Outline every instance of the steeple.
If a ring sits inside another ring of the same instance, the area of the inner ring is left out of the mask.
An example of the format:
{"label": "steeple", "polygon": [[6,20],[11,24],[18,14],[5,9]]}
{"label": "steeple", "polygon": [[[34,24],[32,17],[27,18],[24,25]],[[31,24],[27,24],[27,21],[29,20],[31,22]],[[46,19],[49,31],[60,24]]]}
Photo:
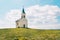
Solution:
{"label": "steeple", "polygon": [[27,28],[28,26],[27,19],[26,18],[26,14],[24,9],[23,7],[21,15],[21,19],[17,20],[16,23],[16,27],[19,28]]}
{"label": "steeple", "polygon": [[22,10],[21,18],[25,18],[26,14],[25,13],[24,7]]}
{"label": "steeple", "polygon": [[22,10],[22,14],[23,12],[25,15],[24,7]]}

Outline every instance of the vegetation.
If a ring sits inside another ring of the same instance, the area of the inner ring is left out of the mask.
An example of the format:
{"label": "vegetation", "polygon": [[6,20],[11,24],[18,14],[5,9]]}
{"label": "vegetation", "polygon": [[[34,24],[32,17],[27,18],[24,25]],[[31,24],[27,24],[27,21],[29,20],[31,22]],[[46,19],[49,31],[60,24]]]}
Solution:
{"label": "vegetation", "polygon": [[20,28],[14,28],[10,29],[0,29],[0,40],[60,40],[60,30],[45,30],[33,29]]}

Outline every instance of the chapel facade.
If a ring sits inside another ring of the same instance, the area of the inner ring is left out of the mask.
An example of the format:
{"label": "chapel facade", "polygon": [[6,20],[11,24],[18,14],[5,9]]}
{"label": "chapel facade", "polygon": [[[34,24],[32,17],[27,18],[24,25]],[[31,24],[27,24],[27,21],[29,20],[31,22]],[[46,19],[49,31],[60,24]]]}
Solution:
{"label": "chapel facade", "polygon": [[27,28],[28,27],[28,23],[26,18],[26,14],[24,8],[22,9],[21,18],[16,21],[16,27],[19,28]]}

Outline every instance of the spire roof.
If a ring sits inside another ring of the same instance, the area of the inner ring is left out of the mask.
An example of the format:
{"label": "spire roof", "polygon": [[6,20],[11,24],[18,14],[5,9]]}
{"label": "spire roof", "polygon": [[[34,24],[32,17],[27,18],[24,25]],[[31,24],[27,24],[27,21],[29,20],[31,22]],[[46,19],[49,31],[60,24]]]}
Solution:
{"label": "spire roof", "polygon": [[22,10],[22,14],[23,12],[25,15],[24,7]]}

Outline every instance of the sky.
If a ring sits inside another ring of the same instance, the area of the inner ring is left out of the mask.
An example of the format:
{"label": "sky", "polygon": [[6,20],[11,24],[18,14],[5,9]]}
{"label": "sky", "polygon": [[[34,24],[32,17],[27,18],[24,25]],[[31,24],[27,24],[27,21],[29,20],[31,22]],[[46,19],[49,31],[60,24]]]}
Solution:
{"label": "sky", "polygon": [[21,19],[21,16],[23,5],[26,13],[26,17],[28,21],[28,26],[29,28],[40,29],[60,29],[60,0],[0,0],[0,28],[16,28],[16,24],[15,21],[19,19],[20,17]]}

